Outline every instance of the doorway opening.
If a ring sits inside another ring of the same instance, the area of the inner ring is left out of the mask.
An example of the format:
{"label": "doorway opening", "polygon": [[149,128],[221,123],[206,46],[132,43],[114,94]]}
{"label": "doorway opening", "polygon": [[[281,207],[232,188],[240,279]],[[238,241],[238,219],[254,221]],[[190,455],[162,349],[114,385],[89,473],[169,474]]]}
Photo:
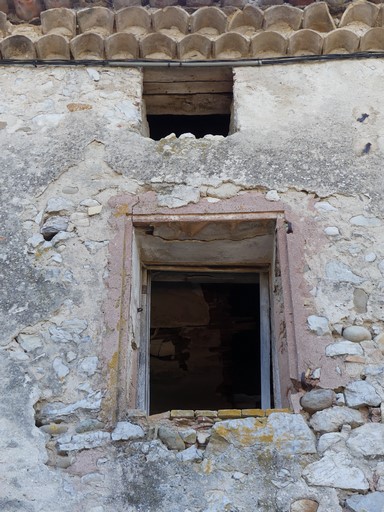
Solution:
{"label": "doorway opening", "polygon": [[247,409],[271,406],[270,345],[263,331],[270,318],[261,318],[260,300],[264,293],[265,279],[260,279],[260,273],[152,271],[151,278],[149,387],[150,391],[150,413],[153,414],[173,409]]}

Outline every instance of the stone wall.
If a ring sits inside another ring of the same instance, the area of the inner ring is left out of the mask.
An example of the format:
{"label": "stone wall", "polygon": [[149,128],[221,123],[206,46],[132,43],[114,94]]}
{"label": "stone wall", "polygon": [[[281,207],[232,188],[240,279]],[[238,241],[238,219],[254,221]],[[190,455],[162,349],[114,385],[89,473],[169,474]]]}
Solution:
{"label": "stone wall", "polygon": [[[384,504],[384,428],[381,422],[381,403],[384,398],[383,363],[383,300],[384,246],[382,200],[383,117],[381,113],[383,63],[375,60],[236,69],[234,85],[234,117],[239,131],[228,137],[172,138],[156,142],[142,136],[141,77],[139,69],[7,67],[1,75],[0,123],[2,183],[1,234],[2,319],[1,354],[1,465],[0,508],[5,511],[176,511],[298,511],[379,510]],[[291,397],[292,413],[255,411],[251,413],[177,412],[149,418],[132,409],[118,422],[102,414],[107,388],[115,384],[105,377],[116,362],[113,355],[101,351],[114,313],[106,310],[116,241],[113,201],[119,195],[138,197],[151,191],[159,205],[171,209],[201,202],[223,201],[249,192],[292,213],[294,231],[303,242],[302,259],[292,262],[297,301],[306,317],[295,319],[300,335],[296,388]]]}

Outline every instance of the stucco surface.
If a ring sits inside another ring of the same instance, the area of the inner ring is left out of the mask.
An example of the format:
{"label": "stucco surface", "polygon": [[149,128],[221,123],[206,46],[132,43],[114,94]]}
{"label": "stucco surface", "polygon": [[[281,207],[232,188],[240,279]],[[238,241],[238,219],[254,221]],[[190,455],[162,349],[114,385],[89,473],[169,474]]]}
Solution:
{"label": "stucco surface", "polygon": [[[294,233],[299,233],[303,246],[293,264],[302,273],[294,298],[313,323],[298,319],[302,350],[296,386],[317,386],[336,390],[339,408],[343,408],[343,390],[348,381],[368,381],[384,400],[382,371],[384,260],[382,204],[383,116],[380,107],[384,99],[381,84],[384,63],[379,60],[355,61],[236,69],[234,80],[234,117],[238,131],[224,139],[169,138],[156,142],[142,135],[141,80],[140,70],[18,67],[3,69],[0,79],[1,209],[1,387],[1,444],[4,448],[0,492],[4,510],[86,510],[92,512],[127,511],[288,511],[292,500],[306,498],[319,502],[319,511],[339,510],[346,495],[336,473],[324,488],[316,485],[316,462],[323,454],[287,452],[272,443],[256,453],[254,448],[222,444],[198,461],[183,462],[174,451],[167,450],[148,424],[145,439],[132,442],[112,442],[68,454],[57,452],[58,436],[70,436],[58,442],[68,445],[80,432],[110,432],[112,427],[99,411],[109,388],[117,383],[105,381],[106,365],[114,368],[116,354],[102,354],[103,341],[109,334],[110,326],[118,324],[120,313],[111,309],[105,319],[108,277],[114,276],[111,262],[116,244],[116,219],[110,198],[131,194],[133,203],[139,195],[150,191],[163,208],[195,204],[202,198],[216,202],[251,191],[268,201],[278,201],[292,213]],[[349,451],[343,437],[328,455],[326,467],[352,465],[359,476],[356,491],[368,482],[379,482],[381,460],[364,460]],[[42,224],[53,215],[68,219],[68,227],[49,243],[38,237]],[[343,338],[343,328],[354,325],[365,326],[371,339],[355,341]],[[381,408],[365,405],[361,419],[374,425]],[[321,432],[331,432],[336,418],[321,414]],[[48,211],[51,198],[61,198],[61,211]],[[117,303],[122,292],[109,282],[109,290]],[[74,110],[69,104],[88,105]],[[345,340],[359,347],[354,352]],[[326,355],[328,345],[337,351]]]}

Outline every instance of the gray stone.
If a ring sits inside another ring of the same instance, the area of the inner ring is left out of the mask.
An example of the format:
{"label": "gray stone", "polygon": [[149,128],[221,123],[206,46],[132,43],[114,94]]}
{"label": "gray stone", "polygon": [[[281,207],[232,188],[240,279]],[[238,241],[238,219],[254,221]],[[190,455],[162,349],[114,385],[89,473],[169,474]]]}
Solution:
{"label": "gray stone", "polygon": [[347,446],[356,454],[369,457],[384,456],[384,424],[378,423],[367,423],[352,431],[347,442]]}
{"label": "gray stone", "polygon": [[52,216],[47,219],[44,223],[41,229],[41,233],[46,237],[49,236],[53,236],[62,231],[66,231],[68,227],[69,221],[69,217],[59,216]]}
{"label": "gray stone", "polygon": [[90,431],[99,430],[101,430],[104,426],[104,424],[98,420],[90,418],[88,418],[78,423],[75,429],[76,433],[82,433]]}
{"label": "gray stone", "polygon": [[91,376],[95,374],[99,363],[98,357],[94,356],[88,356],[80,361],[79,364],[79,369],[84,373],[89,376]]}
{"label": "gray stone", "polygon": [[369,488],[369,483],[362,470],[354,465],[352,459],[343,453],[326,452],[325,456],[320,461],[307,465],[303,472],[303,476],[309,485],[332,487],[354,491],[367,491]]}
{"label": "gray stone", "polygon": [[362,278],[354,273],[349,266],[342,262],[337,260],[332,260],[326,264],[325,273],[327,278],[332,281],[339,282],[348,282],[354,284],[360,284],[363,280]]}
{"label": "gray stone", "polygon": [[102,393],[98,392],[88,397],[71,404],[67,405],[60,403],[50,403],[43,407],[41,413],[43,417],[48,417],[53,418],[62,416],[66,416],[71,414],[78,410],[96,410],[100,409],[101,401],[101,394]]}
{"label": "gray stone", "polygon": [[203,453],[202,450],[197,449],[194,445],[180,452],[176,455],[177,459],[181,460],[183,462],[188,462],[201,461],[203,457]]}
{"label": "gray stone", "polygon": [[334,226],[329,226],[324,229],[324,233],[329,236],[336,236],[340,235],[340,232],[338,228]]}
{"label": "gray stone", "polygon": [[312,315],[307,319],[310,330],[314,332],[319,336],[325,335],[326,334],[330,334],[329,323],[328,318]]}
{"label": "gray stone", "polygon": [[363,356],[364,352],[362,348],[359,344],[349,341],[345,340],[334,343],[327,346],[325,352],[328,357],[333,357],[343,355],[356,355]]}
{"label": "gray stone", "polygon": [[75,207],[73,203],[67,199],[62,197],[54,197],[49,199],[46,207],[45,210],[46,213],[57,213],[61,212],[68,213],[74,210],[74,206]]}
{"label": "gray stone", "polygon": [[163,425],[159,427],[158,433],[159,439],[166,445],[168,449],[173,450],[184,450],[185,446],[184,442],[176,429]]}
{"label": "gray stone", "polygon": [[68,343],[74,341],[73,339],[73,335],[69,332],[61,328],[55,327],[50,327],[49,330],[50,335],[51,339],[53,342],[64,343]]}
{"label": "gray stone", "polygon": [[381,225],[381,220],[375,217],[368,217],[361,215],[357,215],[359,216],[355,216],[350,219],[350,223],[353,225],[365,227],[377,227]]}
{"label": "gray stone", "polygon": [[44,243],[46,241],[41,233],[38,233],[31,236],[31,237],[27,239],[27,244],[34,248],[38,247],[39,245]]}
{"label": "gray stone", "polygon": [[144,437],[145,433],[143,429],[138,425],[124,421],[126,422],[118,422],[112,434],[112,441],[127,440],[131,440],[140,439]]}
{"label": "gray stone", "polygon": [[300,402],[303,409],[309,412],[314,412],[322,410],[332,406],[333,402],[335,399],[335,394],[332,390],[322,389],[314,390],[308,392],[302,397]]}
{"label": "gray stone", "polygon": [[92,80],[98,82],[100,79],[100,73],[94,68],[86,68],[86,70],[88,74]]}
{"label": "gray stone", "polygon": [[75,318],[70,319],[68,320],[64,320],[61,325],[62,329],[64,329],[74,334],[80,334],[87,328],[88,324],[86,320],[80,319],[75,317]]}
{"label": "gray stone", "polygon": [[350,326],[343,329],[343,330],[342,334],[344,338],[350,341],[355,342],[360,342],[366,340],[371,340],[372,337],[370,331],[364,327],[360,326]]}
{"label": "gray stone", "polygon": [[314,208],[319,211],[328,212],[334,212],[338,210],[328,202],[326,201],[320,201],[316,203],[315,202]]}
{"label": "gray stone", "polygon": [[180,185],[174,187],[173,190],[168,193],[160,193],[158,196],[158,202],[159,206],[165,206],[171,208],[180,207],[186,205],[190,203],[197,203],[200,198],[200,190],[197,188]]}
{"label": "gray stone", "polygon": [[69,374],[69,368],[65,365],[60,357],[56,357],[58,358],[55,358],[52,365],[54,370],[56,374],[59,379],[63,379],[65,377]]}
{"label": "gray stone", "polygon": [[43,346],[40,336],[38,335],[22,333],[17,337],[17,341],[26,352],[31,352]]}
{"label": "gray stone", "polygon": [[367,311],[368,295],[363,289],[359,288],[355,288],[354,293],[353,299],[355,308],[357,313],[366,313]]}
{"label": "gray stone", "polygon": [[183,430],[179,430],[179,433],[181,437],[185,443],[192,444],[196,442],[197,436],[196,430],[192,429],[187,429]]}
{"label": "gray stone", "polygon": [[362,380],[352,382],[346,386],[344,393],[347,406],[354,408],[357,408],[363,406],[376,406],[380,405],[381,401],[381,397],[376,391],[374,387],[366,381]]}
{"label": "gray stone", "polygon": [[382,512],[384,509],[384,492],[378,492],[376,491],[363,496],[361,495],[356,495],[349,497],[346,501],[346,505],[348,510],[352,512]]}
{"label": "gray stone", "polygon": [[107,432],[99,431],[95,431],[93,432],[89,432],[77,434],[71,436],[69,441],[67,436],[58,439],[58,446],[60,451],[71,451],[94,448],[102,446],[109,442],[111,439],[111,434]]}
{"label": "gray stone", "polygon": [[313,429],[317,432],[337,432],[342,426],[346,424],[352,427],[357,427],[364,424],[364,418],[360,411],[344,407],[335,406],[315,413],[310,419],[310,423]]}

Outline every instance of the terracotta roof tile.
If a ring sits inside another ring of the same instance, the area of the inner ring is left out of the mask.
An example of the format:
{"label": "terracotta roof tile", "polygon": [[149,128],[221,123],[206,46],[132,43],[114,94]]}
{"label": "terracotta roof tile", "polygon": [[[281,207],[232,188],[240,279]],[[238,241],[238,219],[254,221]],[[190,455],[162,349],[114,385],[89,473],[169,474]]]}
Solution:
{"label": "terracotta roof tile", "polygon": [[[40,13],[40,17],[32,23],[19,23],[11,12],[8,19],[6,14],[0,11],[0,51],[3,59],[80,60],[160,59],[195,60],[263,58],[282,56],[317,55],[325,54],[384,51],[384,6],[366,1],[358,1],[348,5],[342,16],[332,16],[326,2],[318,2],[301,9],[288,4],[270,6],[264,9],[248,4],[243,9],[206,6],[193,10],[177,6],[168,6],[161,9],[154,9],[140,5],[124,7],[116,12],[102,5],[98,5],[77,10],[63,7],[50,8]],[[61,0],[45,0],[52,4],[60,5]],[[21,7],[24,0],[17,0],[14,8]],[[32,0],[28,0],[30,13]]]}

